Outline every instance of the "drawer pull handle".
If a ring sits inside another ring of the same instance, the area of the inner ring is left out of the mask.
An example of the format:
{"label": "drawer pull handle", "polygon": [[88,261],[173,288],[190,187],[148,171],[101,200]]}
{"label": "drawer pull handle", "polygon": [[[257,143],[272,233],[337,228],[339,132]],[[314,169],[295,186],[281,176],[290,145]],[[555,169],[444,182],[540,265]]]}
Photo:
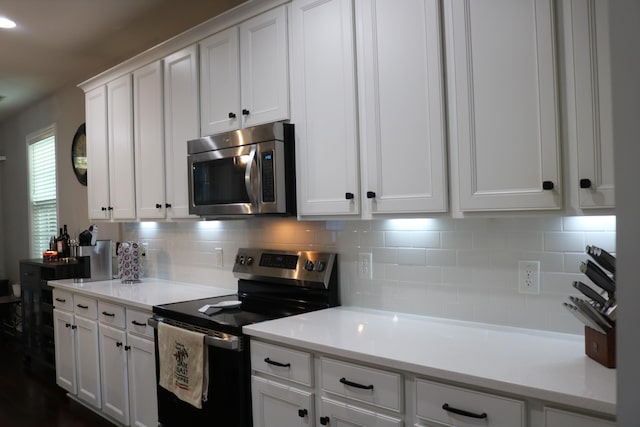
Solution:
{"label": "drawer pull handle", "polygon": [[87,305],[77,304],[77,307],[83,309],[88,309],[89,307]]}
{"label": "drawer pull handle", "polygon": [[478,419],[485,419],[489,416],[485,413],[484,412],[480,414],[474,413],[459,409],[451,407],[446,403],[444,403],[442,407],[443,410],[467,417]]}
{"label": "drawer pull handle", "polygon": [[284,364],[279,362],[273,361],[268,358],[265,358],[264,361],[268,364],[280,367],[284,367],[288,368],[291,367],[291,364],[289,363]]}
{"label": "drawer pull handle", "polygon": [[105,316],[111,317],[115,317],[115,314],[113,313],[111,313],[104,311],[101,313]]}
{"label": "drawer pull handle", "polygon": [[338,381],[343,384],[351,387],[368,390],[372,390],[374,389],[374,385],[373,384],[367,385],[363,385],[358,383],[352,382],[343,377]]}
{"label": "drawer pull handle", "polygon": [[138,322],[134,320],[131,323],[136,326],[140,326],[144,327],[148,326],[144,323]]}
{"label": "drawer pull handle", "polygon": [[66,301],[66,299],[59,298],[55,298],[56,301],[61,303],[65,303]]}

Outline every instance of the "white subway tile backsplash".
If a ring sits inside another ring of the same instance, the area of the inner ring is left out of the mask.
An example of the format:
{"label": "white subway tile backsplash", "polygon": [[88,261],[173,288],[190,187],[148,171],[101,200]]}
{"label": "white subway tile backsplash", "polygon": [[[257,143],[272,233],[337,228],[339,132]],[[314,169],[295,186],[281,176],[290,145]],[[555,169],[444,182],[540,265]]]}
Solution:
{"label": "white subway tile backsplash", "polygon": [[[586,244],[597,245],[615,253],[615,217],[554,217],[547,216],[530,218],[429,218],[362,221],[300,221],[284,218],[255,218],[244,220],[123,224],[123,239],[147,242],[148,251],[144,261],[146,276],[234,289],[237,282],[231,272],[238,247],[257,246],[284,250],[309,249],[333,251],[338,254],[342,304],[456,319],[573,333],[580,333],[583,327],[562,308],[562,302],[576,291],[570,286],[573,280],[589,281],[578,269],[579,263],[589,257],[583,252]],[[539,260],[541,264],[541,295],[518,295],[518,260]],[[357,277],[357,255],[362,252],[371,252],[373,256],[373,281]],[[223,248],[223,268],[213,268],[213,250]]]}
{"label": "white subway tile backsplash", "polygon": [[576,232],[549,232],[544,234],[544,251],[567,252],[577,252],[584,251],[585,247],[585,238],[584,233]]}

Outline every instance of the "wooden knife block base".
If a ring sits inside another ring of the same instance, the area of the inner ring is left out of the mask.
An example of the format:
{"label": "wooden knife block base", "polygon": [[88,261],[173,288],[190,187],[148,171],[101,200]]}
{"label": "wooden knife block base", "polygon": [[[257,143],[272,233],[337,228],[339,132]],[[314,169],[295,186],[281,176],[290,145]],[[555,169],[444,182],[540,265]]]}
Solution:
{"label": "wooden knife block base", "polygon": [[585,327],[585,351],[587,356],[608,368],[616,368],[616,331],[614,327],[608,334],[603,334],[586,326]]}

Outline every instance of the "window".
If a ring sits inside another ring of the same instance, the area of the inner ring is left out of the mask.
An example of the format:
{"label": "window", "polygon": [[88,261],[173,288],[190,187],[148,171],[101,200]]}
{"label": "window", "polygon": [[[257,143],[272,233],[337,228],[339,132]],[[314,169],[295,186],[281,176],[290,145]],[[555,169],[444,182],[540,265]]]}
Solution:
{"label": "window", "polygon": [[57,236],[57,208],[55,134],[55,127],[52,126],[44,130],[27,136],[28,155],[30,203],[29,210],[30,215],[31,257],[40,259],[43,251],[48,249],[51,236]]}

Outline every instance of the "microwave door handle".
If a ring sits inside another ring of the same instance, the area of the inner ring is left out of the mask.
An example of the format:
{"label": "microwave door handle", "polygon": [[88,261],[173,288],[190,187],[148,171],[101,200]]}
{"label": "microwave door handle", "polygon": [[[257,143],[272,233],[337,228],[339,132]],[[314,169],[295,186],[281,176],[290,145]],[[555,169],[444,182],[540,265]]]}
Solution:
{"label": "microwave door handle", "polygon": [[[245,174],[245,184],[250,203],[254,209],[257,209],[258,203],[258,199],[253,182],[253,172],[256,155],[256,146],[252,145],[248,161],[246,165]],[[257,170],[257,164],[256,167]]]}

